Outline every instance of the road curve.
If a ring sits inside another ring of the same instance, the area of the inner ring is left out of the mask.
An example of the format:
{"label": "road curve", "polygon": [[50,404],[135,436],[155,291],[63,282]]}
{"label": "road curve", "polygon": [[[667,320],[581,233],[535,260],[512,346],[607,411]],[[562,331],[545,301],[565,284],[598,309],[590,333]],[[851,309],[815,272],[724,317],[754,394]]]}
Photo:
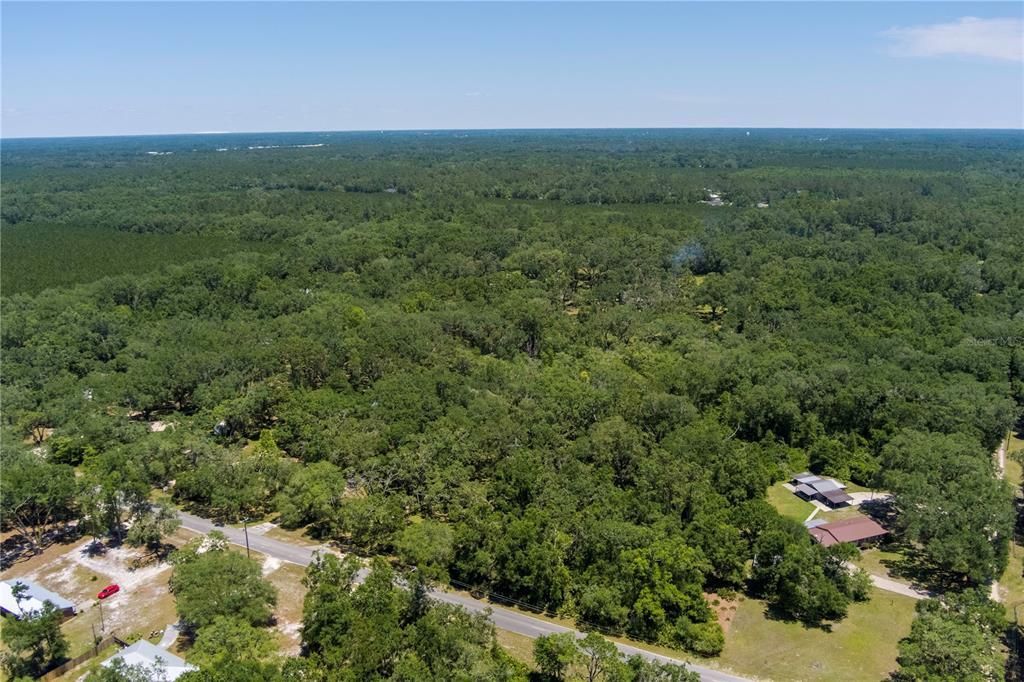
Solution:
{"label": "road curve", "polygon": [[[534,638],[544,635],[571,632],[580,638],[584,634],[573,629],[478,600],[466,595],[436,589],[431,591],[431,596],[439,601],[461,606],[468,611],[476,613],[487,613],[497,628]],[[252,550],[277,559],[303,566],[310,565],[315,552],[329,550],[324,546],[303,546],[249,532],[248,544]],[[749,678],[740,677],[717,670],[621,643],[614,642],[618,649],[627,656],[639,655],[648,660],[685,666],[699,674],[704,682],[750,682]],[[184,529],[204,534],[214,530],[222,532],[231,543],[245,547],[246,541],[243,530],[227,526],[220,526],[207,519],[179,511],[178,516]]]}

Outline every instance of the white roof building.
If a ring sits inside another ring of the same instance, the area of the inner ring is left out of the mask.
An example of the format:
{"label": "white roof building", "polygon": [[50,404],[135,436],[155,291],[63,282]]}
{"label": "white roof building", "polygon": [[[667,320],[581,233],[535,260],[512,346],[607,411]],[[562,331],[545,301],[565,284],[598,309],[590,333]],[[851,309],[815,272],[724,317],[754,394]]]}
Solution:
{"label": "white roof building", "polygon": [[[73,603],[57,594],[28,579],[19,578],[0,581],[0,612],[11,615],[19,619],[30,613],[42,610],[46,601],[51,602],[56,607],[67,615],[74,615],[75,607]],[[14,597],[14,587],[19,584],[25,586],[26,590],[23,594],[20,602]]]}
{"label": "white roof building", "polygon": [[172,682],[188,672],[198,669],[175,655],[145,640],[140,640],[102,662],[103,667],[110,667],[115,660],[120,660],[129,665],[134,666],[143,665],[150,669],[155,666],[162,671],[167,682]]}

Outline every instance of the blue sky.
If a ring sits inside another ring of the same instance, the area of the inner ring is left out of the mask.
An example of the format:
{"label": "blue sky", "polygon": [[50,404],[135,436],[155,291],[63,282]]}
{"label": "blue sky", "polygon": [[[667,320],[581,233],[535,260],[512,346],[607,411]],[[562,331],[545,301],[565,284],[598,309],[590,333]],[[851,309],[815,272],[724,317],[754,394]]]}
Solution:
{"label": "blue sky", "polygon": [[232,131],[575,127],[1021,127],[1024,110],[1021,3],[890,2],[552,3],[32,3],[2,3],[2,135],[6,137]]}

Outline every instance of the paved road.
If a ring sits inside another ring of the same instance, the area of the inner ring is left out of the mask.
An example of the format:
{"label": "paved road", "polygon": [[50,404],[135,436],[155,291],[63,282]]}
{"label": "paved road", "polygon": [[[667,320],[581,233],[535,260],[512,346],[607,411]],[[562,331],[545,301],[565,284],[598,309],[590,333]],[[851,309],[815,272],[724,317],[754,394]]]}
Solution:
{"label": "paved road", "polygon": [[[573,631],[578,637],[584,636],[579,631],[511,610],[502,608],[465,595],[439,590],[432,590],[431,596],[439,601],[459,605],[471,612],[487,612],[497,628],[534,638],[543,635]],[[315,552],[327,550],[326,547],[303,546],[255,534],[249,532],[249,548],[262,554],[303,566],[309,565]],[[686,666],[701,675],[701,679],[706,682],[749,682],[748,679],[620,643],[615,644],[626,656],[639,655],[649,660]],[[204,534],[214,530],[222,531],[232,544],[246,546],[243,530],[226,526],[219,526],[207,519],[183,512],[178,513],[184,528]]]}

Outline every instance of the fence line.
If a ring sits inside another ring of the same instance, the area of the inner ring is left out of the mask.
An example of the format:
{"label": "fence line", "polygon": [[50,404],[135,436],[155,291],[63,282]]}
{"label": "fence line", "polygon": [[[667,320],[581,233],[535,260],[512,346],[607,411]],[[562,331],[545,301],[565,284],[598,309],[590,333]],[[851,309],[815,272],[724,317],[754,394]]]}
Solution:
{"label": "fence line", "polygon": [[50,670],[38,679],[45,682],[55,679],[72,669],[85,662],[97,656],[100,651],[110,646],[115,644],[121,647],[127,646],[127,643],[119,638],[115,635],[110,635],[99,641],[87,651],[73,658],[66,661],[59,666]]}

